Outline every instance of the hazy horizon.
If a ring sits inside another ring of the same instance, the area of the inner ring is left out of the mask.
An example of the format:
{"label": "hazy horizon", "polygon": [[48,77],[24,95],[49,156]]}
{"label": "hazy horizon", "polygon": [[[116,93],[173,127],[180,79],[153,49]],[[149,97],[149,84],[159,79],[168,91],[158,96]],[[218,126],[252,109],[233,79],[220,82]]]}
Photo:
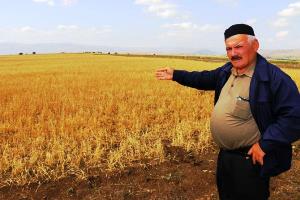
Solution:
{"label": "hazy horizon", "polygon": [[[0,55],[15,55],[20,53],[25,54],[32,54],[34,51],[36,54],[61,53],[73,53],[94,52],[106,54],[109,53],[113,54],[116,53],[127,54],[125,53],[138,54],[157,54],[180,55],[207,55],[226,56],[225,50],[221,51],[213,51],[212,49],[188,48],[166,47],[129,47],[106,46],[96,45],[89,45],[69,43],[38,43],[34,44],[18,43],[0,43]],[[277,49],[273,50],[267,49],[259,49],[259,53],[263,54],[264,56],[282,58],[300,58],[300,48],[298,49]]]}

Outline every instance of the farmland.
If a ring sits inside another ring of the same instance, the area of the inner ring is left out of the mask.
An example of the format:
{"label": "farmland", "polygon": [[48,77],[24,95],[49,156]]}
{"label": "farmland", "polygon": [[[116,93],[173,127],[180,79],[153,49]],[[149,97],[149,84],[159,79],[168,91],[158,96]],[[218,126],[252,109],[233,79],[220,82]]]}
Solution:
{"label": "farmland", "polygon": [[[214,69],[225,62],[212,62],[162,57],[146,57],[81,54],[50,54],[42,55],[0,56],[0,121],[0,186],[23,186],[32,183],[42,184],[53,181],[58,181],[68,177],[74,177],[78,180],[87,180],[97,171],[106,174],[115,174],[124,170],[163,165],[170,160],[174,160],[174,153],[166,154],[168,148],[171,153],[173,148],[177,148],[186,154],[200,157],[204,155],[211,155],[215,148],[210,136],[209,123],[210,115],[213,105],[213,93],[200,91],[180,86],[174,82],[155,80],[154,71],[159,67],[171,66],[177,69],[195,70]],[[295,68],[283,68],[296,82],[300,88],[300,69]]]}

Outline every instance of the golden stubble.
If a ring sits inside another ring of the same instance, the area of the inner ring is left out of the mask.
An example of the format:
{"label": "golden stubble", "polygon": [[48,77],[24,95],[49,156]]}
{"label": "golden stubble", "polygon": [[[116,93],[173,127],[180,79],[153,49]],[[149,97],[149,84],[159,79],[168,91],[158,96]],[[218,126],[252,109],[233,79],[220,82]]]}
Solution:
{"label": "golden stubble", "polygon": [[[199,153],[212,147],[209,126],[209,119],[213,104],[213,92],[203,92],[181,86],[171,81],[159,81],[154,78],[154,71],[160,66],[172,66],[178,69],[194,70],[213,69],[223,63],[213,63],[166,58],[151,58],[80,54],[58,54],[49,55],[1,56],[0,61],[0,121],[0,186],[12,184],[24,185],[33,182],[43,182],[49,180],[55,180],[70,175],[74,175],[81,179],[85,179],[92,170],[116,171],[132,165],[144,165],[148,163],[162,163],[165,159],[163,141],[169,141],[172,145],[182,147],[186,150]],[[294,80],[299,80],[299,71],[287,71],[293,75]]]}

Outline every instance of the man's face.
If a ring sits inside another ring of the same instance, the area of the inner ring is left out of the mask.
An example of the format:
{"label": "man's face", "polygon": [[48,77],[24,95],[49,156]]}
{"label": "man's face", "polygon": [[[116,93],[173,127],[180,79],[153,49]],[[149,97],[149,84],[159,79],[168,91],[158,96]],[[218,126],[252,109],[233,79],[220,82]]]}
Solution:
{"label": "man's face", "polygon": [[228,38],[225,41],[227,55],[232,64],[234,68],[241,69],[248,67],[253,64],[256,58],[256,54],[259,46],[258,42],[256,39],[250,43],[248,40],[248,35],[243,34],[239,34]]}

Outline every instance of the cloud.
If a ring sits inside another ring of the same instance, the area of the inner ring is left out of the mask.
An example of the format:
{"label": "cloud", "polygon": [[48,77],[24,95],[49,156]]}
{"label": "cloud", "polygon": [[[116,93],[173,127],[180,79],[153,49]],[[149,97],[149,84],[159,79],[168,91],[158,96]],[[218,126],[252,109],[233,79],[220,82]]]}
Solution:
{"label": "cloud", "polygon": [[289,23],[287,19],[285,18],[278,18],[277,20],[273,22],[273,26],[276,27],[285,27],[289,25]]}
{"label": "cloud", "polygon": [[182,22],[182,23],[166,24],[162,26],[163,28],[174,29],[189,30],[198,28],[197,27],[197,25],[190,22]]}
{"label": "cloud", "polygon": [[57,4],[57,1],[61,2],[62,5],[65,6],[70,6],[78,2],[76,1],[78,0],[56,0],[56,1],[54,0],[33,0],[33,2],[40,3],[44,3],[48,5],[49,6],[53,6]]}
{"label": "cloud", "polygon": [[54,6],[55,5],[54,0],[33,0],[33,2],[40,3],[45,3],[50,6]]}
{"label": "cloud", "polygon": [[254,18],[250,19],[249,19],[244,23],[251,25],[253,25],[258,21]]}
{"label": "cloud", "polygon": [[3,41],[11,42],[28,43],[32,43],[33,41],[36,43],[80,43],[93,44],[99,42],[99,41],[103,42],[107,41],[102,38],[109,37],[112,30],[110,26],[96,27],[82,27],[75,25],[59,25],[51,29],[40,29],[28,26],[21,27],[17,28],[5,29],[0,29],[0,34]]}
{"label": "cloud", "polygon": [[[165,29],[158,37],[158,39],[163,43],[167,42],[168,41],[180,46],[185,46],[187,45],[196,47],[198,42],[198,44],[200,43],[202,44],[208,41],[203,41],[203,36],[204,38],[206,34],[207,35],[214,37],[211,35],[218,35],[221,27],[216,25],[206,24],[202,25],[198,25],[191,22],[181,22],[183,23],[180,23],[166,24],[161,27]],[[211,45],[212,43],[208,44],[206,45]]]}
{"label": "cloud", "polygon": [[165,2],[164,0],[135,0],[135,4],[146,6],[146,11],[155,15],[162,18],[183,17],[178,13],[177,9],[177,5]]}
{"label": "cloud", "polygon": [[240,0],[214,0],[217,2],[221,4],[224,4],[233,6],[237,6],[239,4]]}
{"label": "cloud", "polygon": [[79,34],[77,33],[84,34],[86,33],[91,34],[103,34],[112,32],[112,30],[110,26],[106,26],[99,28],[94,27],[86,28],[82,28],[76,25],[58,25],[56,28],[57,31],[55,32],[64,33],[69,32],[73,34]]}
{"label": "cloud", "polygon": [[63,5],[66,6],[70,6],[78,2],[76,1],[78,0],[63,0]]}
{"label": "cloud", "polygon": [[289,4],[288,6],[289,7],[282,10],[278,13],[279,16],[284,17],[288,17],[300,15],[300,1],[298,2]]}
{"label": "cloud", "polygon": [[287,31],[280,31],[276,33],[276,38],[283,38],[287,36],[289,32]]}
{"label": "cloud", "polygon": [[214,31],[219,30],[220,26],[215,25],[207,24],[200,26],[191,22],[183,22],[181,23],[166,24],[161,27],[177,31],[195,31],[206,32],[210,32]]}
{"label": "cloud", "polygon": [[[291,21],[295,20],[296,17],[300,15],[300,1],[294,3],[288,4],[287,8],[282,9],[282,10],[277,13],[278,18],[272,23],[273,27],[278,28],[286,27],[291,26],[298,23],[294,23]],[[276,39],[282,39],[286,37],[289,33],[289,31],[287,30],[281,30],[276,33],[275,36]]]}
{"label": "cloud", "polygon": [[57,29],[62,30],[75,30],[79,28],[78,26],[74,25],[59,25],[58,24]]}
{"label": "cloud", "polygon": [[289,4],[287,8],[285,8],[277,13],[278,17],[272,24],[275,27],[285,27],[289,25],[291,20],[297,16],[299,16],[300,14],[300,1],[297,1],[299,2]]}
{"label": "cloud", "polygon": [[21,27],[20,30],[21,32],[25,32],[34,31],[34,29],[32,27],[28,26],[23,26],[25,27]]}
{"label": "cloud", "polygon": [[217,25],[208,24],[204,24],[206,25],[199,26],[197,29],[203,32],[214,32],[218,30],[220,30],[221,27]]}

